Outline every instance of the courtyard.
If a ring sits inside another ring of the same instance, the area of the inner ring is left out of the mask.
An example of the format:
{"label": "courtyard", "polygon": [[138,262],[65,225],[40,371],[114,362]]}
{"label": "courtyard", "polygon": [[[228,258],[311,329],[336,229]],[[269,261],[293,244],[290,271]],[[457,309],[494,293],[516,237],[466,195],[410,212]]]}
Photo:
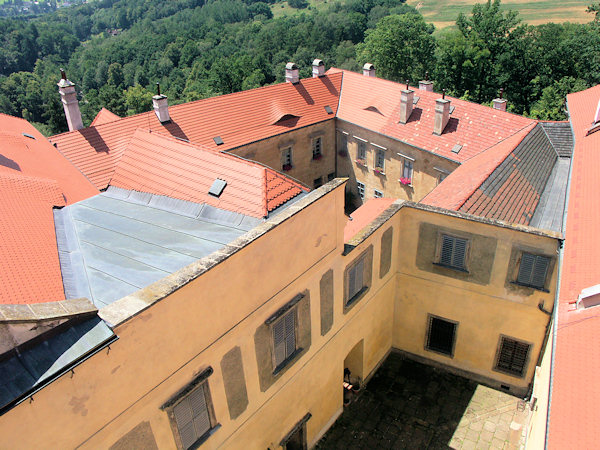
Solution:
{"label": "courtyard", "polygon": [[378,448],[403,449],[523,449],[525,424],[528,414],[528,406],[518,398],[482,385],[462,377],[407,359],[396,353],[392,353],[361,392],[354,394],[351,402],[336,422],[317,444],[316,449],[374,449]]}

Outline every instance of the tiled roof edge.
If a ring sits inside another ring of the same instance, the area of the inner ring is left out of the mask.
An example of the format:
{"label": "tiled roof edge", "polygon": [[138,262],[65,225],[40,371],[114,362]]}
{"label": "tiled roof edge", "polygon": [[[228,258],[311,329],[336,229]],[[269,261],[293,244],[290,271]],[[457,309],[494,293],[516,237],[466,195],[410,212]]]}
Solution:
{"label": "tiled roof edge", "polygon": [[99,310],[98,315],[113,328],[121,325],[180,288],[200,276],[282,223],[301,211],[310,204],[318,200],[330,192],[339,188],[343,188],[346,183],[347,179],[343,178],[337,178],[312,191],[289,207],[269,218],[263,223],[257,226],[219,250],[169,275],[164,278],[141,289],[134,293],[122,298]]}

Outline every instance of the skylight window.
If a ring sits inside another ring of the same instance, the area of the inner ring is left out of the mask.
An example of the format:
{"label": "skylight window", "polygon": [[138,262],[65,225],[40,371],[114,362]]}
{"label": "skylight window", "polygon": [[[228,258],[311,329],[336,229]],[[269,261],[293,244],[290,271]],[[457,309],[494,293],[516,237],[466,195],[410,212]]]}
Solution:
{"label": "skylight window", "polygon": [[213,138],[214,141],[216,145],[220,145],[224,144],[224,142],[220,136],[217,136]]}
{"label": "skylight window", "polygon": [[36,139],[33,135],[23,132],[22,135],[28,138],[36,140],[34,139]]}
{"label": "skylight window", "polygon": [[419,102],[420,98],[419,96],[414,96],[413,99],[413,105],[415,105]]}
{"label": "skylight window", "polygon": [[333,114],[333,112],[332,108],[328,105],[327,105],[325,106],[324,107],[324,108],[328,115],[329,114]]}
{"label": "skylight window", "polygon": [[228,183],[224,180],[220,179],[217,178],[213,183],[210,189],[209,190],[209,194],[213,196],[219,198]]}
{"label": "skylight window", "polygon": [[462,145],[458,144],[456,144],[452,149],[451,151],[454,153],[458,154],[462,148]]}

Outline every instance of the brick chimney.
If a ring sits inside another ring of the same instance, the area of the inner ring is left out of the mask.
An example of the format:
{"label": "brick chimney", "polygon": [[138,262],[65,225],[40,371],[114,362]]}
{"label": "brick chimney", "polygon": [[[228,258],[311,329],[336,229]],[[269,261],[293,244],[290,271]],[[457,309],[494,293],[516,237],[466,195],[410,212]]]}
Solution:
{"label": "brick chimney", "polygon": [[436,99],[435,111],[434,126],[433,134],[438,135],[442,134],[449,120],[450,112],[450,100],[445,99],[445,92],[441,99]]}
{"label": "brick chimney", "polygon": [[315,59],[312,64],[312,74],[313,78],[320,77],[321,77],[325,75],[325,67],[323,61],[319,59]]}
{"label": "brick chimney", "polygon": [[288,62],[286,65],[285,72],[285,79],[287,83],[290,83],[295,84],[299,82],[299,72],[298,68],[296,64],[292,62]]}
{"label": "brick chimney", "polygon": [[57,83],[64,109],[69,131],[78,130],[84,128],[78,102],[75,88],[75,84],[67,79],[64,70],[60,68],[61,74],[61,80]]}
{"label": "brick chimney", "polygon": [[409,88],[407,82],[407,88],[402,90],[401,89],[400,108],[400,123],[405,124],[407,123],[412,113],[413,107],[414,95],[414,91]]}
{"label": "brick chimney", "polygon": [[507,106],[507,102],[504,98],[503,100],[503,94],[504,90],[502,87],[499,92],[499,97],[493,100],[493,108],[498,110],[505,111],[506,111]]}
{"label": "brick chimney", "polygon": [[159,83],[156,83],[157,87],[157,95],[153,96],[152,101],[153,99],[153,106],[155,113],[157,117],[161,123],[169,122],[171,120],[168,108],[168,100],[167,96],[160,93],[160,87]]}
{"label": "brick chimney", "polygon": [[429,80],[429,74],[430,73],[426,72],[425,80],[423,80],[419,81],[419,89],[422,90],[429,92],[433,92],[433,82]]}
{"label": "brick chimney", "polygon": [[375,67],[373,64],[369,63],[365,63],[363,67],[363,75],[369,77],[376,77],[376,72]]}

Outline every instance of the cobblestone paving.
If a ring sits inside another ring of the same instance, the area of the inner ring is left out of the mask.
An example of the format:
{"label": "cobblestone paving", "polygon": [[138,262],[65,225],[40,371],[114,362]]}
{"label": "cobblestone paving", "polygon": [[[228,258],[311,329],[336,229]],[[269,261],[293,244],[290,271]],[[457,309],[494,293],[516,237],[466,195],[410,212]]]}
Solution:
{"label": "cobblestone paving", "polygon": [[316,446],[317,449],[466,449],[516,449],[523,448],[524,439],[522,434],[526,413],[518,398],[486,387],[464,378],[405,359],[392,353],[370,381],[364,391],[358,394],[337,421]]}

